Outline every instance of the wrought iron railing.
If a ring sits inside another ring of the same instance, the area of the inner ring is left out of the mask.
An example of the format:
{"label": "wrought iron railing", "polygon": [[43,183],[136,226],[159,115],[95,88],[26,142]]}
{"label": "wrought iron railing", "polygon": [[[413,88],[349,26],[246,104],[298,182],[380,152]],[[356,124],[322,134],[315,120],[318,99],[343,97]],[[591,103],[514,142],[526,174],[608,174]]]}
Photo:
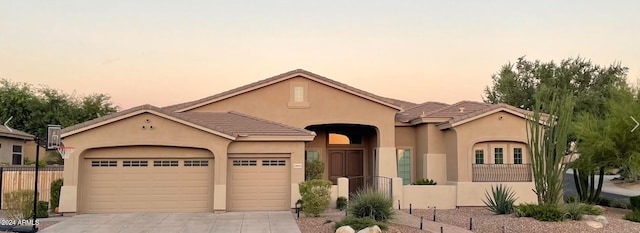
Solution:
{"label": "wrought iron railing", "polygon": [[472,181],[475,182],[532,182],[532,169],[530,164],[472,164]]}
{"label": "wrought iron railing", "polygon": [[360,176],[355,177],[349,177],[349,194],[352,195],[363,189],[367,188],[371,188],[377,191],[384,193],[390,197],[393,197],[393,190],[392,185],[393,179],[389,177],[375,176],[370,177]]}

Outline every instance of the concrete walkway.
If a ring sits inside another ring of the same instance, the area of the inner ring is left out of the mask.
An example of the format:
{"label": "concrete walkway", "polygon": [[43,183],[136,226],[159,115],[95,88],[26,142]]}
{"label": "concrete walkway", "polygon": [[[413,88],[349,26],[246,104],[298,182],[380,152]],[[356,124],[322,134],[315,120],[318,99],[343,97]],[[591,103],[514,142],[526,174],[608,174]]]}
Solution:
{"label": "concrete walkway", "polygon": [[236,212],[220,214],[208,213],[140,213],[118,214],[88,214],[78,215],[40,231],[44,233],[70,233],[93,232],[118,233],[141,233],[145,232],[152,233],[158,232],[177,233],[251,233],[255,232],[272,233],[301,233],[290,211],[278,211],[276,212]]}
{"label": "concrete walkway", "polygon": [[[437,222],[429,221],[427,219],[423,219],[423,230],[434,233],[441,233],[441,227],[443,228],[443,232],[450,233],[471,233],[473,232],[456,226],[455,226]],[[403,211],[396,211],[397,217],[394,221],[395,223],[407,226],[414,227],[419,230],[420,224],[420,218],[409,214]]]}

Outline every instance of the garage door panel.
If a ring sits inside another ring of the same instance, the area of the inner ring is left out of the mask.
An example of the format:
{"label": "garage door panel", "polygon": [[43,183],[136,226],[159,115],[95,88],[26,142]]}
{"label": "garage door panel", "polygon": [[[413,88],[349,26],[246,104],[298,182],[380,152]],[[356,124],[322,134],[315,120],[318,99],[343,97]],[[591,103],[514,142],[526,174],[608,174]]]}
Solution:
{"label": "garage door panel", "polygon": [[290,208],[290,179],[289,158],[235,158],[229,160],[228,169],[228,209],[232,211],[259,210],[286,210]]}
{"label": "garage door panel", "polygon": [[117,166],[106,166],[100,167],[92,166],[92,159],[86,159],[87,174],[85,178],[86,186],[83,196],[85,205],[84,212],[93,213],[126,212],[207,212],[212,211],[213,189],[213,159],[197,159],[208,163],[208,167],[183,166],[185,159],[180,159],[177,166],[154,166],[154,159],[127,159],[129,164],[134,164],[138,161],[147,161],[147,166],[137,166],[123,167],[123,160],[117,160]]}

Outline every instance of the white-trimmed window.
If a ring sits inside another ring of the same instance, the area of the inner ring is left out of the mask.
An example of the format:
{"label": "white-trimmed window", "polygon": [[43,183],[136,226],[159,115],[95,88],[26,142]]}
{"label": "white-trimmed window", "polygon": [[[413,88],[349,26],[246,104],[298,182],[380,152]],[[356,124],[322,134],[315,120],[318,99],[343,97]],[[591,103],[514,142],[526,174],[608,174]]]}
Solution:
{"label": "white-trimmed window", "polygon": [[407,185],[411,184],[411,150],[409,149],[398,149],[397,152],[397,167],[398,177],[402,178],[403,182],[403,185]]}
{"label": "white-trimmed window", "polygon": [[309,107],[308,92],[308,83],[304,82],[292,82],[290,86],[290,97],[289,101],[288,106],[292,108],[305,108]]}
{"label": "white-trimmed window", "polygon": [[22,165],[23,163],[23,147],[20,145],[13,145],[12,152],[12,165]]}
{"label": "white-trimmed window", "polygon": [[496,147],[495,149],[494,147],[494,164],[504,164],[504,149],[500,147]]}
{"label": "white-trimmed window", "polygon": [[523,152],[522,148],[514,148],[513,151],[513,163],[516,164],[522,164],[523,162]]}
{"label": "white-trimmed window", "polygon": [[484,164],[484,150],[480,149],[476,149],[475,152],[475,164]]}

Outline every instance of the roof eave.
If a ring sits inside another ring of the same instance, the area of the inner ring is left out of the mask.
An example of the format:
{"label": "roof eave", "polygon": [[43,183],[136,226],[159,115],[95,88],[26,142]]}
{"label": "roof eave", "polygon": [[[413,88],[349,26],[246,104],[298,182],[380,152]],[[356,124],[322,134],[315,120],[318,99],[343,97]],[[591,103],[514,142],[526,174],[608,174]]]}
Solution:
{"label": "roof eave", "polygon": [[315,135],[302,136],[279,136],[259,135],[248,135],[250,136],[238,137],[237,137],[235,141],[312,141],[315,137]]}
{"label": "roof eave", "polygon": [[24,140],[32,140],[36,137],[35,136],[31,136],[23,135],[8,133],[0,133],[0,137],[5,137],[17,139]]}
{"label": "roof eave", "polygon": [[172,121],[187,125],[200,130],[211,133],[230,140],[234,140],[238,137],[231,135],[214,130],[204,127],[186,120],[180,119],[176,117],[168,115],[164,113],[149,109],[140,109],[142,110],[133,111],[129,113],[102,121],[66,132],[62,132],[61,137],[63,138],[86,131],[92,129],[115,122],[137,115],[145,113],[149,113]]}
{"label": "roof eave", "polygon": [[309,79],[323,84],[343,91],[369,100],[391,108],[395,109],[399,111],[403,109],[399,106],[397,106],[357,92],[348,89],[325,81],[315,77],[313,77],[314,75],[307,74],[303,72],[296,72],[259,85],[254,86],[235,92],[209,100],[178,109],[174,112],[184,112],[216,102],[242,94],[284,81],[295,77],[302,76]]}

